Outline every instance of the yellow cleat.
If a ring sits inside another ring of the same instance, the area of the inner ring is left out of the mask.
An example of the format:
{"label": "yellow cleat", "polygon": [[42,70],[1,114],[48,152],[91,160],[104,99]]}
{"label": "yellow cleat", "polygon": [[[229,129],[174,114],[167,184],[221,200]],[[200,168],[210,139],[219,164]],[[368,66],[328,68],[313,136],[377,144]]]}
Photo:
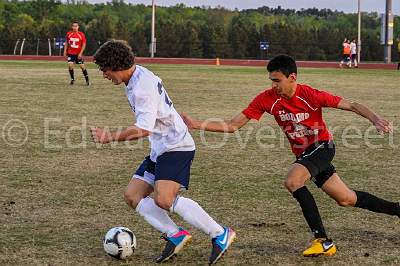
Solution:
{"label": "yellow cleat", "polygon": [[337,251],[337,249],[332,240],[331,239],[319,238],[318,238],[313,240],[310,247],[306,249],[303,253],[303,256],[310,257],[314,257],[323,255],[324,256],[333,256]]}

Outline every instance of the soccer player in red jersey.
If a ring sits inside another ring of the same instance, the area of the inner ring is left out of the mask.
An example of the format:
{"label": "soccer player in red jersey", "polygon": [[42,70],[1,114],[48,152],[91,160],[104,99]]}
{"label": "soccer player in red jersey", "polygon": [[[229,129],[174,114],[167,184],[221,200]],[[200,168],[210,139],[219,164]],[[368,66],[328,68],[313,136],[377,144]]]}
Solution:
{"label": "soccer player in red jersey", "polygon": [[88,86],[90,85],[88,73],[85,67],[83,59],[83,53],[86,47],[86,38],[84,33],[79,31],[79,23],[75,21],[72,24],[71,31],[67,32],[65,45],[64,50],[64,56],[67,57],[69,69],[70,76],[71,78],[70,85],[73,85],[75,81],[74,76],[74,63],[79,65],[81,69],[86,81],[86,85]]}
{"label": "soccer player in red jersey", "polygon": [[196,120],[185,114],[181,114],[189,128],[217,132],[227,132],[231,133],[241,128],[251,119],[259,120],[264,113],[272,114],[289,140],[292,150],[296,157],[296,161],[292,164],[285,180],[284,185],[298,202],[306,220],[315,238],[307,249],[303,252],[303,256],[316,256],[323,255],[330,256],[336,254],[336,247],[331,239],[327,237],[316,203],[312,195],[305,185],[310,179],[341,206],[348,206],[366,209],[374,212],[387,214],[400,217],[400,203],[387,201],[365,192],[350,189],[342,180],[337,173],[332,163],[335,153],[335,147],[332,136],[328,130],[322,116],[322,108],[327,107],[340,109],[353,112],[369,120],[380,133],[388,133],[393,130],[389,122],[362,104],[350,101],[323,91],[318,90],[306,85],[297,83],[297,69],[296,62],[290,57],[286,55],[279,55],[272,59],[267,67],[272,84],[272,88],[265,90],[256,97],[245,110],[230,120],[219,122],[207,122]]}

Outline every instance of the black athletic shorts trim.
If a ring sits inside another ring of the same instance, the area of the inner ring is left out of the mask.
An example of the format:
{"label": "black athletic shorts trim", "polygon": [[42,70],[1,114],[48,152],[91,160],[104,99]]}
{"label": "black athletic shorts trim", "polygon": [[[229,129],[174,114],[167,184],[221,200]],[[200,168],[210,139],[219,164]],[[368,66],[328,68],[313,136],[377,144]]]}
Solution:
{"label": "black athletic shorts trim", "polygon": [[324,141],[320,142],[317,142],[311,145],[298,157],[294,163],[300,164],[306,167],[308,170],[314,183],[320,188],[321,188],[326,181],[336,172],[335,168],[331,163],[335,155],[335,145],[333,141]]}
{"label": "black athletic shorts trim", "polygon": [[67,60],[68,62],[72,62],[76,64],[84,64],[84,61],[82,56],[79,60],[78,55],[74,55],[68,54],[67,56]]}

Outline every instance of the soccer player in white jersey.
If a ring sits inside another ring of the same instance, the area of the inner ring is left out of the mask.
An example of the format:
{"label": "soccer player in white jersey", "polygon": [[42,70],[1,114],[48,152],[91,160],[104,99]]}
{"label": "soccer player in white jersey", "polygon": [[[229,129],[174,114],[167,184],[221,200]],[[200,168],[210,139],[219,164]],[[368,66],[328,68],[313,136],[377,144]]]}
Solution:
{"label": "soccer player in white jersey", "polygon": [[[109,79],[116,85],[124,83],[126,85],[125,92],[132,110],[135,114],[136,120],[135,124],[122,130],[111,132],[101,128],[92,128],[91,131],[94,141],[105,144],[110,142],[131,140],[148,137],[151,144],[151,151],[137,170],[130,181],[124,195],[127,204],[134,209],[153,227],[163,233],[167,243],[161,255],[157,258],[156,262],[164,262],[181,251],[183,247],[192,237],[189,232],[177,226],[169,216],[168,212],[178,214],[187,222],[210,236],[212,240],[212,248],[209,265],[216,263],[232,243],[235,237],[235,233],[230,227],[223,227],[207,214],[198,203],[188,198],[178,195],[180,190],[189,186],[190,169],[195,153],[195,144],[184,122],[175,109],[164,87],[161,79],[146,68],[135,64],[131,47],[124,41],[112,40],[103,44],[95,53],[94,60],[103,73],[103,77]],[[149,196],[154,191],[154,197]]]}

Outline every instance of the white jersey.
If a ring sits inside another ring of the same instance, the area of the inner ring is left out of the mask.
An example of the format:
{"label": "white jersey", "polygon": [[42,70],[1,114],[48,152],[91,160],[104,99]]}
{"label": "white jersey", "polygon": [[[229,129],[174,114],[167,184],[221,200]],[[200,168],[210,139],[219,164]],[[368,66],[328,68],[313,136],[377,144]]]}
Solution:
{"label": "white jersey", "polygon": [[357,52],[357,47],[356,43],[352,42],[351,41],[350,46],[351,54],[356,54]]}
{"label": "white jersey", "polygon": [[136,118],[135,126],[151,132],[149,136],[149,140],[151,144],[151,148],[150,159],[156,163],[156,158],[166,152],[175,151],[191,151],[195,150],[195,144],[193,139],[189,132],[187,127],[183,120],[174,107],[164,87],[161,79],[149,70],[136,64],[136,68],[125,90],[126,95]]}

